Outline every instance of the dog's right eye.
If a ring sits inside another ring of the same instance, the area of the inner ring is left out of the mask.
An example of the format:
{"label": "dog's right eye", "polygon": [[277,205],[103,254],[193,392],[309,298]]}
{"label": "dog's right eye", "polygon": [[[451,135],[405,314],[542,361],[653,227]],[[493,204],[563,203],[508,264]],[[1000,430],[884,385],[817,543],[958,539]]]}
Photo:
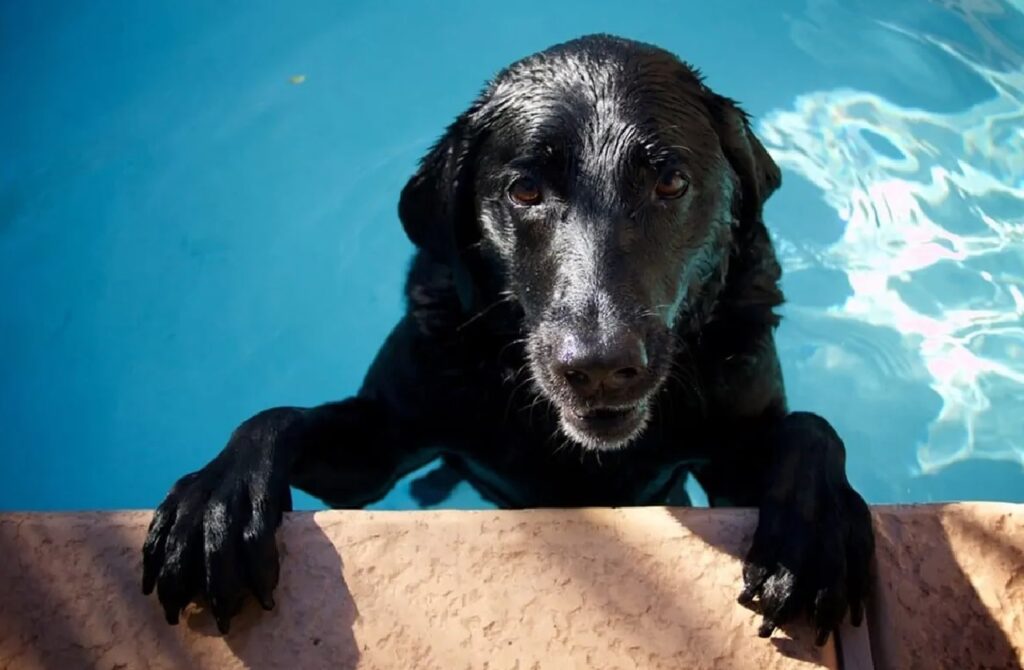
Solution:
{"label": "dog's right eye", "polygon": [[663,200],[673,200],[682,196],[686,191],[689,185],[682,173],[677,170],[669,170],[661,174],[655,186],[655,193],[657,197]]}
{"label": "dog's right eye", "polygon": [[542,194],[540,185],[535,179],[528,177],[520,177],[513,182],[508,190],[508,195],[514,204],[522,206],[533,206],[539,204],[542,199]]}

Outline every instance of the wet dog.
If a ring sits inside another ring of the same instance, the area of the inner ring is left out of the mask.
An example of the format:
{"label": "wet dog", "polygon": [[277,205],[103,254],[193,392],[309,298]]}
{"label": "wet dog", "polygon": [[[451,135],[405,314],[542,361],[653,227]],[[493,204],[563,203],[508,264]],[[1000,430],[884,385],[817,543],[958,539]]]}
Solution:
{"label": "wet dog", "polygon": [[693,69],[660,48],[607,36],[591,36],[553,47],[507,67],[447,130],[401,193],[399,216],[417,250],[407,283],[408,311],[383,345],[356,397],[311,408],[275,408],[244,421],[212,463],[178,481],[155,514],[144,550],[144,592],[156,589],[171,624],[193,597],[206,597],[223,632],[248,592],[269,609],[279,570],[275,534],[295,486],[337,507],[359,507],[384,495],[401,476],[439,457],[493,502],[508,507],[685,504],[684,481],[693,474],[715,505],[756,506],[761,517],[745,566],[741,601],[759,600],[764,618],[760,635],[807,611],[822,643],[848,611],[856,623],[861,617],[874,541],[868,508],[846,479],[844,445],[824,418],[788,410],[772,333],[778,321],[780,269],[762,219],[762,204],[780,184],[780,173],[734,102],[711,91]]}

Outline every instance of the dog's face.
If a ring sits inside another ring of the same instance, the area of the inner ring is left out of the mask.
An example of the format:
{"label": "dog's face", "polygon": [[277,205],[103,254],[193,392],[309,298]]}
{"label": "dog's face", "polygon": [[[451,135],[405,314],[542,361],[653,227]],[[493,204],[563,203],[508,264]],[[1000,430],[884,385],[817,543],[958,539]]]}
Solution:
{"label": "dog's face", "polygon": [[680,320],[699,319],[725,278],[736,230],[750,217],[760,217],[761,202],[778,183],[778,172],[732,103],[707,91],[693,71],[669,53],[646,45],[605,37],[588,37],[559,46],[516,63],[501,74],[472,107],[456,121],[403,192],[400,215],[413,241],[452,267],[463,302],[470,309],[486,309],[495,298],[510,297],[521,307],[532,374],[540,389],[557,408],[564,433],[587,448],[612,449],[626,445],[642,431],[650,416],[651,400],[670,372]]}

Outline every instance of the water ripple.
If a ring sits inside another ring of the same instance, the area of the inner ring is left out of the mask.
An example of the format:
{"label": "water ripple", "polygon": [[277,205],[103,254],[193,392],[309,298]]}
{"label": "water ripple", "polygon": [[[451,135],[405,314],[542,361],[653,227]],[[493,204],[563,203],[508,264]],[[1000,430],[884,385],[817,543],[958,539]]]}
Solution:
{"label": "water ripple", "polygon": [[[839,240],[815,250],[780,240],[780,253],[787,270],[820,267],[845,272],[852,290],[845,302],[827,308],[826,317],[843,323],[860,322],[896,330],[908,352],[918,358],[942,404],[916,451],[919,470],[928,473],[969,457],[1024,461],[1024,188],[1024,57],[1007,58],[1008,41],[978,34],[998,47],[989,51],[1000,56],[998,66],[985,65],[981,56],[950,40],[891,24],[882,25],[952,57],[990,84],[995,96],[962,110],[945,114],[899,106],[871,92],[843,89],[812,92],[795,99],[792,109],[772,111],[759,125],[758,131],[778,163],[815,183],[846,225]],[[972,6],[963,2],[959,10],[969,15]]]}

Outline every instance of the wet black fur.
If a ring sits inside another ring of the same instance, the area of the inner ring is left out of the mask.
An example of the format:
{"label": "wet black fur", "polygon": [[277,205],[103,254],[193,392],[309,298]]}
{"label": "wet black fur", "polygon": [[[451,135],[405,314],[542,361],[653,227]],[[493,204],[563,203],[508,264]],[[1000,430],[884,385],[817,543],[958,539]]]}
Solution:
{"label": "wet black fur", "polygon": [[[223,631],[247,592],[271,608],[278,562],[274,533],[290,503],[289,484],[339,507],[358,507],[382,497],[401,476],[441,456],[447,469],[441,489],[464,477],[495,503],[507,507],[687,504],[683,483],[692,473],[715,505],[759,506],[760,523],[745,566],[743,600],[759,598],[766,619],[761,634],[803,612],[810,612],[822,642],[848,610],[859,620],[874,541],[867,507],[846,481],[844,444],[823,418],[788,410],[772,335],[778,320],[780,270],[761,216],[762,203],[780,183],[780,173],[733,102],[710,91],[696,72],[659,48],[605,36],[592,36],[554,47],[508,67],[450,127],[401,194],[400,219],[418,249],[407,282],[408,311],[383,345],[357,397],[316,407],[268,409],[240,425],[216,460],[180,480],[156,512],[144,552],[144,591],[157,588],[169,621],[194,597],[206,596]],[[649,360],[637,383],[619,397],[579,397],[550,370],[564,338],[594,338],[622,328],[642,338]],[[567,433],[559,416],[582,407],[642,402],[650,412],[645,429],[618,442]],[[525,208],[508,199],[509,184],[525,173],[544,187],[543,205]],[[651,197],[653,183],[664,170],[680,170],[690,187],[676,202]],[[426,497],[433,491],[428,479],[417,489]]]}

